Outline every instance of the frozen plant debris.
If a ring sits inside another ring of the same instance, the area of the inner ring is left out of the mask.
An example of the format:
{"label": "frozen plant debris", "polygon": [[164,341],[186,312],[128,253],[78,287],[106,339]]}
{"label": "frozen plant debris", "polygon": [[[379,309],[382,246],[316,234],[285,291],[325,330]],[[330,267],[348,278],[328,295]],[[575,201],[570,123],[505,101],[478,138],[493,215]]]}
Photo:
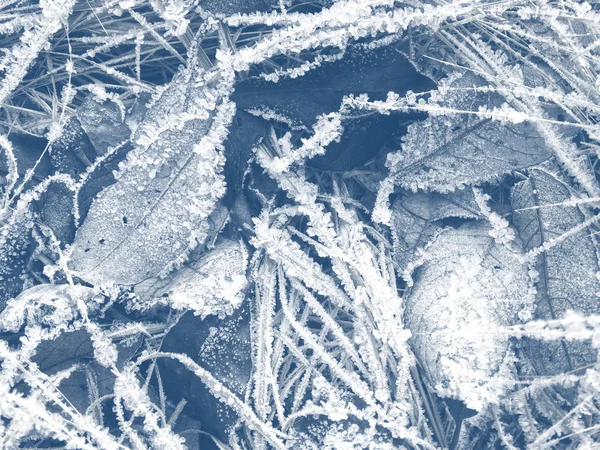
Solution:
{"label": "frozen plant debris", "polygon": [[142,298],[137,307],[147,308],[155,302],[167,302],[172,309],[179,310],[191,310],[197,315],[204,317],[209,314],[218,314],[231,313],[232,309],[239,307],[244,298],[244,290],[247,284],[247,251],[244,242],[235,242],[228,240],[224,240],[195,260],[177,270],[173,275],[164,279],[155,280],[151,286],[136,286],[136,292]]}
{"label": "frozen plant debris", "polygon": [[480,410],[488,404],[497,404],[506,389],[503,384],[510,385],[510,371],[506,367],[510,352],[508,337],[498,330],[503,326],[514,325],[530,318],[535,293],[528,264],[522,261],[522,253],[516,253],[496,243],[490,235],[491,229],[486,225],[475,223],[440,232],[427,248],[415,273],[415,281],[406,300],[405,322],[412,335],[415,352],[438,395],[463,400],[469,409]]}
{"label": "frozen plant debris", "polygon": [[600,5],[581,1],[527,1],[259,0],[40,0],[5,1],[0,8],[0,346],[0,448],[133,449],[137,450],[205,449],[408,450],[591,449],[600,447],[600,127]]}

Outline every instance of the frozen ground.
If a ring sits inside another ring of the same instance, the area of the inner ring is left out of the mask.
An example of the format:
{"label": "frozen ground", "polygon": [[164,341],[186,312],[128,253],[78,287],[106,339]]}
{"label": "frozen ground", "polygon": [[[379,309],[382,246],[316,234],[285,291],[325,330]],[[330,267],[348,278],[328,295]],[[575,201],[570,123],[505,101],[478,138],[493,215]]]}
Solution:
{"label": "frozen ground", "polygon": [[598,265],[600,110],[600,5],[566,0],[500,1],[283,0],[0,0],[0,429],[1,449],[385,449],[600,449],[600,269]]}

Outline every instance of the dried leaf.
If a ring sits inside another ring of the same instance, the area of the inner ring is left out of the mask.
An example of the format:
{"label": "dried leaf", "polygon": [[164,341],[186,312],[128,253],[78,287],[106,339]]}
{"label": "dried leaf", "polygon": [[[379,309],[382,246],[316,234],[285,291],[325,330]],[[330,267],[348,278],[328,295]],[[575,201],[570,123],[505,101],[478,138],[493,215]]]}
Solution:
{"label": "dried leaf", "polygon": [[[213,316],[202,320],[191,313],[184,315],[165,337],[161,350],[181,353],[187,355],[200,365],[210,371],[217,379],[238,396],[243,397],[249,381],[252,369],[249,313],[247,307],[242,307],[223,320]],[[213,396],[203,383],[180,363],[172,360],[160,360],[159,365],[162,377],[171,381],[164,386],[168,397],[176,403],[182,398],[188,401],[185,412],[201,421],[203,430],[223,441],[228,442],[228,433],[239,417],[233,410]]]}
{"label": "dried leaf", "polygon": [[122,285],[132,285],[167,272],[177,263],[183,260],[191,249],[206,239],[208,228],[207,218],[226,189],[221,171],[224,159],[219,147],[226,132],[226,126],[233,113],[233,107],[223,95],[220,73],[206,72],[196,66],[181,71],[147,113],[134,136],[135,149],[128,154],[127,161],[121,164],[116,183],[104,189],[94,201],[86,219],[77,233],[73,248],[71,267],[79,277],[94,283],[111,282]]}
{"label": "dried leaf", "polygon": [[72,244],[75,234],[75,220],[73,211],[74,201],[74,195],[72,191],[62,183],[51,183],[42,197],[40,218],[42,223],[50,228],[58,240],[63,244]]}
{"label": "dried leaf", "polygon": [[481,217],[478,206],[475,201],[472,189],[464,189],[450,194],[428,193],[421,193],[411,194],[395,201],[392,207],[392,221],[391,225],[394,247],[394,259],[398,266],[400,272],[405,269],[416,257],[417,250],[424,248],[441,226],[441,220],[451,218],[475,219]]}
{"label": "dried leaf", "polygon": [[274,4],[271,0],[201,0],[198,3],[199,7],[206,12],[219,16],[226,16],[238,13],[243,14],[253,13],[259,11],[266,11],[272,8]]}
{"label": "dried leaf", "polygon": [[491,228],[481,222],[465,224],[459,228],[440,233],[433,243],[427,248],[422,266],[417,271],[415,283],[406,301],[405,321],[412,334],[411,342],[416,356],[424,367],[428,378],[438,395],[462,400],[469,409],[480,410],[490,403],[496,403],[509,380],[504,361],[509,353],[509,344],[506,336],[493,331],[500,326],[517,322],[520,317],[526,318],[532,307],[534,294],[527,267],[519,262],[520,253],[514,253],[503,246],[497,245],[489,233]]}
{"label": "dried leaf", "polygon": [[[552,155],[533,125],[527,122],[516,124],[503,124],[497,121],[479,118],[475,115],[456,114],[454,115],[433,115],[425,120],[411,125],[402,145],[402,151],[389,155],[387,165],[394,180],[404,188],[413,190],[422,189],[446,193],[470,184],[494,180],[503,175],[518,169],[529,167],[547,159]],[[481,79],[469,74],[453,82],[444,96],[441,106],[460,111],[476,111],[483,106],[489,108],[500,107],[503,101],[499,94],[475,92],[469,89],[486,85]]]}
{"label": "dried leaf", "polygon": [[51,164],[53,169],[59,172],[68,174],[75,177],[84,172],[86,169],[97,156],[93,145],[76,117],[73,117],[66,122],[61,135],[52,145],[49,150]]}
{"label": "dried leaf", "polygon": [[[537,260],[537,268],[538,274],[535,319],[555,319],[563,317],[567,310],[576,311],[587,315],[600,313],[600,303],[597,296],[600,291],[600,282],[596,275],[599,269],[596,250],[588,228],[555,245],[540,255]],[[513,192],[514,223],[528,251],[540,246],[576,227],[584,221],[584,216],[577,206],[563,203],[571,199],[570,189],[561,181],[559,177],[544,169],[532,169],[529,174],[529,178],[516,185]],[[525,340],[525,347],[538,374],[546,376],[569,372],[575,369],[586,367],[596,361],[596,353],[588,342],[535,341]]]}
{"label": "dried leaf", "polygon": [[97,154],[102,155],[106,153],[110,147],[113,147],[129,138],[131,132],[127,126],[123,121],[123,113],[115,102],[108,100],[101,100],[89,95],[77,111],[77,117],[81,125],[87,136],[93,145]]}
{"label": "dried leaf", "polygon": [[229,314],[240,305],[244,297],[244,290],[246,286],[247,252],[243,243],[229,240],[224,240],[217,243],[215,248],[203,255],[197,260],[191,261],[166,279],[156,280],[149,286],[136,286],[135,292],[152,305],[151,299],[156,298],[169,304],[170,307],[179,310],[190,310],[200,316]]}
{"label": "dried leaf", "polygon": [[6,301],[18,295],[22,291],[24,280],[23,276],[29,258],[32,245],[31,231],[34,225],[34,215],[27,209],[16,209],[0,228],[0,312],[4,307]]}

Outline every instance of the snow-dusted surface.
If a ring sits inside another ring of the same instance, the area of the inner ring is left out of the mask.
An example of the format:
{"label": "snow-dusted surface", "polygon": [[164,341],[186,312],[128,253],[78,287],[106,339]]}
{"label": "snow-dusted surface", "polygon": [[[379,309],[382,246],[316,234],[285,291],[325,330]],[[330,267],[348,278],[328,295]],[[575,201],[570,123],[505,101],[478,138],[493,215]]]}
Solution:
{"label": "snow-dusted surface", "polygon": [[600,447],[600,271],[599,262],[600,152],[600,6],[594,3],[547,0],[534,1],[248,0],[7,0],[0,7],[0,448],[170,449],[591,449]]}

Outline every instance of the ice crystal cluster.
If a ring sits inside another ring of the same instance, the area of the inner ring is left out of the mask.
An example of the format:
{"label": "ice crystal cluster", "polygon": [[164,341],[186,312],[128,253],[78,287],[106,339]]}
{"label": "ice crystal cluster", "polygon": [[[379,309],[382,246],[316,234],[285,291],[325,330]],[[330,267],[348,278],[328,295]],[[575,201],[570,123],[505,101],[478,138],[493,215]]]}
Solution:
{"label": "ice crystal cluster", "polygon": [[266,450],[445,449],[600,449],[600,72],[600,3],[562,0],[2,0],[0,12],[0,449]]}

